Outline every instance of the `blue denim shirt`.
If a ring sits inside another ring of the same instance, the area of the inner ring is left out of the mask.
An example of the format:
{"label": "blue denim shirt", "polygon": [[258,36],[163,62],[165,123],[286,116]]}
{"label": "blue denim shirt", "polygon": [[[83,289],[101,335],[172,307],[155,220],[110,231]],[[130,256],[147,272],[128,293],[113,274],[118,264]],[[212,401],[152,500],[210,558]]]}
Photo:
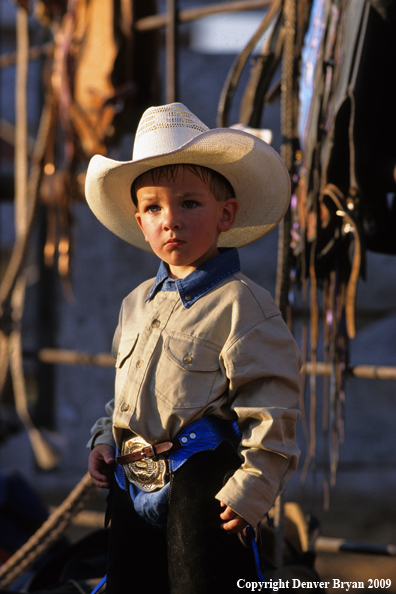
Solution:
{"label": "blue denim shirt", "polygon": [[[188,308],[215,286],[230,276],[240,271],[240,262],[237,248],[220,248],[219,255],[201,265],[186,277],[182,279],[171,279],[165,264],[161,262],[153,287],[145,301],[152,299],[158,291],[178,291],[184,307]],[[159,490],[152,493],[148,493],[141,491],[131,483],[127,483],[121,466],[116,466],[116,478],[120,487],[126,490],[128,488],[136,510],[146,521],[160,529],[164,530],[166,526],[167,502],[169,487],[169,483]]]}
{"label": "blue denim shirt", "polygon": [[183,279],[173,279],[169,277],[169,273],[166,266],[162,260],[153,286],[145,301],[147,301],[153,298],[158,290],[165,291],[178,291],[183,305],[186,309],[191,307],[197,300],[218,284],[230,276],[240,271],[240,264],[238,252],[236,248],[219,248],[219,255],[204,263]]}

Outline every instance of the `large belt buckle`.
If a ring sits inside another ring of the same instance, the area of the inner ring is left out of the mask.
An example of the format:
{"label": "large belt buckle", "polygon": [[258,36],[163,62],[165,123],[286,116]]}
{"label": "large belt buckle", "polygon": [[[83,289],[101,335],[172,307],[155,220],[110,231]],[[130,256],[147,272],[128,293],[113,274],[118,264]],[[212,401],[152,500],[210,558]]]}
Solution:
{"label": "large belt buckle", "polygon": [[[165,485],[166,463],[163,456],[159,455],[155,457],[145,457],[139,460],[122,465],[128,480],[135,485],[141,490],[147,492],[151,492],[163,487]],[[152,447],[142,437],[136,436],[124,441],[122,445],[121,455],[129,454],[147,447]]]}

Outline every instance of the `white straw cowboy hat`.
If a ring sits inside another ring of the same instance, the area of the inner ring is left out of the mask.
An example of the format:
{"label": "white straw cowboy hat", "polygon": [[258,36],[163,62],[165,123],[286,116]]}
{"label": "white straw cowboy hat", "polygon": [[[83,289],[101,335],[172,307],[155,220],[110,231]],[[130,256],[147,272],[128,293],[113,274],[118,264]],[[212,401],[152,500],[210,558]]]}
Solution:
{"label": "white straw cowboy hat", "polygon": [[96,155],[91,159],[87,173],[85,190],[88,204],[93,212],[103,225],[125,241],[143,250],[152,252],[135,219],[136,209],[131,197],[131,185],[138,176],[153,168],[169,164],[193,164],[207,167],[220,173],[231,183],[239,204],[239,210],[233,229],[219,235],[218,247],[242,247],[260,238],[274,228],[284,216],[290,200],[290,179],[286,166],[278,153],[262,140],[246,132],[228,128],[210,129],[181,103],[173,104],[150,108],[145,111],[137,128],[132,161],[122,162]]}

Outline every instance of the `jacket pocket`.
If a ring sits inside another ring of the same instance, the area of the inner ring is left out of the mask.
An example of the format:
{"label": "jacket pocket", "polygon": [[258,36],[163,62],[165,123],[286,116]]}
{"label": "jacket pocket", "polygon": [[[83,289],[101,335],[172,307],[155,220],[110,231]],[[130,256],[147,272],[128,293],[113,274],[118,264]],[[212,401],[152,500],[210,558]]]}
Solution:
{"label": "jacket pocket", "polygon": [[219,351],[216,346],[204,340],[179,333],[173,332],[165,338],[163,350],[155,372],[154,382],[152,386],[154,393],[172,408],[195,408],[205,406],[211,398],[213,385],[220,371],[219,356]]}
{"label": "jacket pocket", "polygon": [[127,385],[127,380],[131,381],[130,372],[133,355],[139,335],[137,334],[122,336],[118,347],[118,351],[116,361],[115,395],[116,403],[116,410],[121,397],[123,389]]}
{"label": "jacket pocket", "polygon": [[124,365],[128,359],[130,359],[136,345],[137,340],[139,335],[130,335],[126,337],[121,337],[117,355],[116,363],[115,365],[117,369],[121,369]]}

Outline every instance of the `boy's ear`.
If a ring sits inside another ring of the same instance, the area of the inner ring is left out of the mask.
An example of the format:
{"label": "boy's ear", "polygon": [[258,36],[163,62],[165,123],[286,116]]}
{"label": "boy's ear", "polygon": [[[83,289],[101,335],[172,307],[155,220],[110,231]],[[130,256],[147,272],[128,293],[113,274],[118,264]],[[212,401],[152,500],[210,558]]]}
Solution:
{"label": "boy's ear", "polygon": [[239,208],[239,204],[236,198],[230,198],[225,200],[223,204],[223,208],[222,212],[221,217],[218,224],[218,230],[221,232],[225,232],[231,229],[234,224]]}

